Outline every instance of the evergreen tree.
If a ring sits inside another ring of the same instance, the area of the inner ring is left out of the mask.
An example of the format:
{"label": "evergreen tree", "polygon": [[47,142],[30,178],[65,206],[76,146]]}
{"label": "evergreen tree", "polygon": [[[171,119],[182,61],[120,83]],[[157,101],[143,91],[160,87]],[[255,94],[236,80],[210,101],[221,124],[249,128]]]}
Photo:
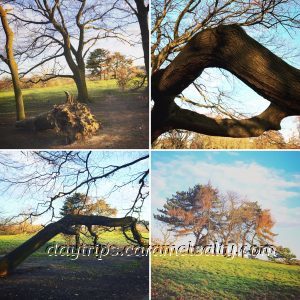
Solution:
{"label": "evergreen tree", "polygon": [[90,70],[92,75],[95,76],[100,76],[100,81],[102,78],[105,79],[105,72],[107,68],[107,64],[109,55],[109,51],[101,48],[98,48],[91,52],[87,60],[86,67],[86,68]]}
{"label": "evergreen tree", "polygon": [[[75,193],[71,196],[66,198],[60,213],[62,216],[73,215],[90,215],[111,216],[115,216],[117,213],[117,209],[113,208],[103,199],[99,199],[93,202],[92,199],[84,194],[80,193]],[[81,226],[73,226],[72,231],[75,237],[75,241],[76,247],[79,247],[80,242],[80,238]],[[94,244],[97,244],[98,239],[98,235],[95,230],[93,230],[92,226],[87,226],[88,231],[93,238]]]}
{"label": "evergreen tree", "polygon": [[218,190],[214,188],[209,183],[206,185],[196,185],[192,188],[190,188],[186,191],[176,192],[176,194],[169,198],[163,209],[157,210],[162,214],[153,216],[158,220],[164,222],[170,225],[171,229],[175,231],[177,235],[184,235],[193,234],[195,237],[195,246],[207,244],[210,237],[215,226],[214,218],[216,213],[216,209],[218,205]]}

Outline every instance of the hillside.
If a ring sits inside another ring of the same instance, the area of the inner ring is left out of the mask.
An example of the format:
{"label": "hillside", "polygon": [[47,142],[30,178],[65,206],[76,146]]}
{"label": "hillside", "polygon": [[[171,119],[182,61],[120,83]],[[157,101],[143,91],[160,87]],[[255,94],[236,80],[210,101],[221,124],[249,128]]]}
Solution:
{"label": "hillside", "polygon": [[299,299],[300,291],[300,267],[274,263],[266,261],[237,258],[232,259],[222,257],[200,256],[162,257],[154,256],[152,259],[152,299],[255,299]]}

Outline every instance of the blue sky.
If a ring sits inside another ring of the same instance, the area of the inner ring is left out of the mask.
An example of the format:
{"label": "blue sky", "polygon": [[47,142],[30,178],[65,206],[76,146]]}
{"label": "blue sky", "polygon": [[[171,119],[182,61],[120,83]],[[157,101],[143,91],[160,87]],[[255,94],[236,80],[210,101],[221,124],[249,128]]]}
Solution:
{"label": "blue sky", "polygon": [[[257,152],[249,151],[230,152],[224,151],[154,151],[152,155],[152,213],[156,213],[158,208],[162,207],[167,198],[177,191],[181,191],[200,183],[205,184],[209,181],[222,192],[234,191],[251,201],[258,201],[263,208],[271,210],[272,215],[276,222],[274,232],[278,234],[276,238],[277,243],[291,248],[296,255],[300,258],[300,243],[298,239],[300,224],[300,152],[290,151],[261,151]],[[153,220],[153,236],[159,236],[158,223]]]}
{"label": "blue sky", "polygon": [[[230,77],[229,82],[225,77],[217,68],[211,68],[206,70],[196,81],[206,86],[209,96],[219,88],[226,92],[230,97],[230,99],[225,99],[225,103],[229,105],[232,108],[248,117],[256,115],[264,111],[269,106],[269,102],[255,92],[240,80],[227,72],[222,71]],[[290,30],[288,32],[281,26],[275,29],[267,29],[262,27],[256,28],[244,28],[249,35],[258,41],[262,41],[262,44],[278,56],[296,68],[300,68],[300,62],[299,58],[300,54],[300,37],[299,32]],[[287,139],[297,132],[296,125],[296,117],[287,117],[281,123],[281,132],[286,139]],[[194,87],[190,86],[183,92],[184,96],[194,101],[198,101],[203,104],[203,100],[201,96]],[[198,108],[189,104],[183,103],[179,100],[176,100],[178,104],[195,111],[199,113],[210,113],[210,110],[202,108]],[[272,42],[267,45],[263,43],[267,36]]]}
{"label": "blue sky", "polygon": [[[84,48],[87,49],[91,46],[89,53],[98,48],[102,48],[110,51],[111,52],[119,52],[127,57],[132,59],[134,65],[144,65],[143,55],[143,51],[141,43],[140,29],[135,16],[132,22],[125,27],[122,23],[124,21],[131,21],[124,19],[123,13],[119,21],[122,28],[121,34],[122,38],[119,39],[115,38],[101,38],[94,44],[90,43]],[[18,49],[18,45],[24,45],[32,40],[31,34],[25,26],[19,26],[17,29],[13,28],[15,33],[14,44],[15,49]],[[31,72],[29,75],[39,74],[44,72],[52,70],[53,65],[53,61],[43,64],[43,67],[40,67]],[[27,60],[19,65],[19,71],[23,73],[38,62],[35,60]],[[64,57],[57,59],[62,68],[61,74],[71,74],[71,72]],[[5,49],[4,34],[2,34],[2,29],[0,25],[0,54],[5,54]],[[95,36],[101,31],[91,30],[86,30],[85,35],[85,40],[88,40],[91,36]],[[36,18],[38,17],[28,10],[21,13],[23,18],[28,19]],[[113,28],[116,24],[117,20],[107,17],[105,21],[108,28]],[[53,51],[50,46],[49,49],[44,52],[45,57],[53,53]],[[13,3],[5,5],[7,8],[16,10]],[[0,68],[7,68],[5,64],[0,59]],[[72,27],[69,23],[68,25],[69,30],[77,30],[76,26]],[[71,39],[76,49],[77,43],[77,39]],[[114,11],[114,17],[117,17],[121,13],[118,11]],[[94,1],[88,1],[87,6],[92,5]],[[37,59],[42,59],[43,55]],[[100,12],[102,8],[99,6]]]}
{"label": "blue sky", "polygon": [[[17,175],[31,174],[37,168],[40,173],[50,172],[49,166],[42,164],[36,164],[31,155],[24,155],[21,151],[8,152],[10,151],[2,152],[1,150],[0,154],[6,153],[12,159],[21,164],[29,165],[33,162],[33,165],[22,169],[14,170],[0,166],[0,208],[1,216],[13,216],[18,214],[24,210],[30,208],[35,209],[38,202],[48,200],[59,191],[71,189],[74,185],[74,177],[68,182],[63,183],[59,180],[53,189],[51,184],[43,186],[43,189],[39,190],[33,185],[29,186],[14,186],[6,192],[5,185],[1,180],[2,177],[13,178]],[[138,187],[138,183],[133,183],[123,187],[112,193],[110,193],[115,185],[121,185],[133,178],[134,174],[144,171],[148,169],[149,160],[144,160],[128,168],[116,172],[116,174],[108,178],[97,181],[95,186],[92,186],[89,192],[89,196],[97,199],[104,198],[113,207],[118,209],[118,216],[123,217],[131,206],[136,196]],[[94,176],[102,174],[99,166],[120,165],[127,163],[147,154],[147,151],[93,151],[90,160],[91,171]],[[148,197],[145,201],[141,215],[142,219],[149,220],[150,208],[150,198]],[[57,216],[59,212],[63,204],[64,198],[55,200],[54,205]],[[50,214],[47,213],[35,221],[35,223],[47,223],[50,219]],[[86,185],[82,189],[78,189],[77,192],[86,193]]]}

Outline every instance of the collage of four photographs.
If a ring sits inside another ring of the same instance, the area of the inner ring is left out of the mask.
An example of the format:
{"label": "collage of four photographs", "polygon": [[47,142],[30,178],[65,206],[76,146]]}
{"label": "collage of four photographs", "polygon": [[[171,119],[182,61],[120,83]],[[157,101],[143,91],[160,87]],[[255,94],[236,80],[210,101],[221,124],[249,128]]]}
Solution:
{"label": "collage of four photographs", "polygon": [[299,299],[300,291],[300,184],[300,2],[296,0],[107,0],[0,0],[0,299],[178,299]]}

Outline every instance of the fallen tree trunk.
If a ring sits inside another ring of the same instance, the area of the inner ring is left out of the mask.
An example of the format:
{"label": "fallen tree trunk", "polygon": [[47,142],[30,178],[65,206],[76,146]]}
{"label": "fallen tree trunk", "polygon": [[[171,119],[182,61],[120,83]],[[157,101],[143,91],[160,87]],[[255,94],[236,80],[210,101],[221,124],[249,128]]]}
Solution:
{"label": "fallen tree trunk", "polygon": [[0,259],[0,277],[4,277],[12,273],[15,268],[20,264],[29,256],[40,248],[48,241],[58,234],[61,233],[69,233],[71,226],[78,225],[83,225],[87,226],[98,225],[110,227],[115,227],[130,228],[134,239],[132,241],[141,246],[145,246],[141,235],[136,227],[137,220],[133,217],[115,218],[97,216],[67,215],[57,222],[50,224],[17,248]]}
{"label": "fallen tree trunk", "polygon": [[68,138],[68,142],[71,143],[77,140],[83,139],[87,137],[89,138],[97,132],[100,127],[100,123],[96,119],[87,106],[77,101],[66,91],[66,103],[58,105],[54,105],[53,109],[47,112],[34,117],[19,121],[16,122],[16,128],[22,128],[28,130],[35,131],[39,131],[51,129],[55,129],[57,133],[65,136]]}

